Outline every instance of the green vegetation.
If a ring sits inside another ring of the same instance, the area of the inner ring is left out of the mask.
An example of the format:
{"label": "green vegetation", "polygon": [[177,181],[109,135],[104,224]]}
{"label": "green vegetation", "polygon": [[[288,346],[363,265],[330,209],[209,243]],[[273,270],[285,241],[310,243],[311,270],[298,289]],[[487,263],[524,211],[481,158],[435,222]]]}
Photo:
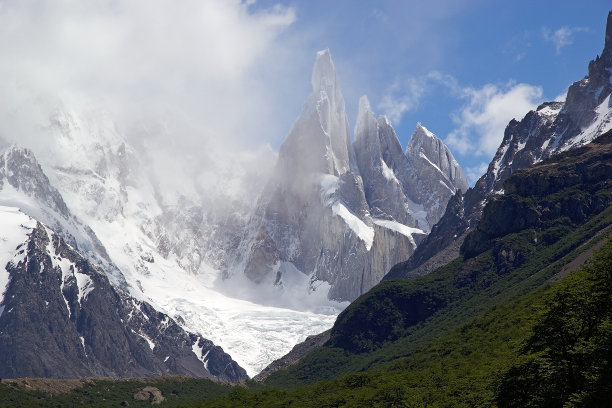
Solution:
{"label": "green vegetation", "polygon": [[[134,399],[133,395],[145,386],[157,387],[165,398],[165,402],[161,405],[170,407],[179,406],[228,394],[235,388],[231,386],[207,380],[174,376],[148,379],[117,380],[99,379],[83,380],[83,385],[69,392],[54,395],[51,390],[45,391],[39,391],[19,386],[0,383],[0,407],[74,407],[81,406],[104,407],[120,407],[124,401],[131,407],[151,406],[150,401],[139,401]],[[60,388],[62,380],[56,380],[59,385],[55,388]]]}
{"label": "green vegetation", "polygon": [[547,297],[545,314],[535,327],[523,350],[524,361],[508,370],[501,383],[497,400],[499,407],[529,407],[536,406],[559,407],[601,407],[610,404],[612,393],[612,243],[608,243],[591,264],[579,272],[567,278]]}

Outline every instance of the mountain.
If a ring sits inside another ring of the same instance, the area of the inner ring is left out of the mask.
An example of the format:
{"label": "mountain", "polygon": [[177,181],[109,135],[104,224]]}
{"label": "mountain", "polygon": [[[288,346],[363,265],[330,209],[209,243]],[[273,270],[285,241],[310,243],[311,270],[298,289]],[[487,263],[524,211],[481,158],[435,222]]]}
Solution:
{"label": "mountain", "polygon": [[329,50],[318,52],[312,75],[312,91],[292,129],[281,147],[276,168],[258,200],[257,207],[235,256],[237,262],[229,268],[229,276],[244,274],[255,283],[282,286],[301,278],[309,292],[321,286],[329,288],[329,298],[341,301],[352,300],[380,281],[382,273],[401,259],[409,257],[443,210],[444,204],[456,191],[468,188],[465,176],[448,150],[439,139],[419,125],[405,155],[390,122],[384,117],[376,118],[365,96],[361,100],[355,131],[355,141],[351,143],[343,99]]}
{"label": "mountain", "polygon": [[[192,405],[245,407],[282,405],[319,406],[366,406],[421,405],[425,400],[429,406],[543,406],[542,401],[553,402],[550,406],[561,406],[571,401],[576,406],[607,406],[610,389],[609,374],[610,263],[612,259],[612,167],[612,130],[590,144],[561,153],[529,169],[520,170],[505,182],[505,193],[486,205],[478,230],[488,235],[471,233],[462,258],[417,280],[390,280],[383,282],[345,309],[332,330],[297,347],[280,365],[294,364],[271,375],[263,384],[248,383],[229,389],[217,384],[162,379],[145,382]],[[42,405],[71,405],[88,397],[106,407],[131,399],[134,391],[144,385],[96,380],[60,395],[38,394],[31,388],[54,389],[63,384],[45,384],[29,379],[23,382],[2,381],[0,394],[8,407],[28,401]],[[516,209],[500,228],[491,224],[501,221],[506,208]],[[564,345],[573,346],[573,353],[562,353]],[[208,391],[193,396],[202,386]]]}
{"label": "mountain", "polygon": [[447,147],[432,133],[419,123],[412,135],[404,155],[396,134],[388,119],[382,115],[377,120],[371,110],[369,102],[365,96],[361,98],[353,145],[358,165],[363,181],[366,198],[373,216],[379,219],[391,219],[406,225],[413,225],[428,233],[443,214],[446,202],[457,190],[466,191],[469,186],[465,175]]}
{"label": "mountain", "polygon": [[532,165],[574,147],[586,144],[612,128],[612,103],[610,97],[612,93],[612,11],[607,19],[605,42],[602,54],[588,64],[588,73],[583,79],[572,84],[569,88],[564,102],[549,102],[541,104],[535,111],[531,111],[520,121],[512,120],[505,129],[503,140],[485,174],[476,182],[475,186],[463,194],[456,194],[448,204],[444,215],[409,260],[394,266],[389,272],[386,278],[412,277],[425,274],[457,256],[459,247],[467,232],[475,227],[480,219],[484,203],[492,197],[503,192],[503,185],[506,179],[518,170]]}
{"label": "mountain", "polygon": [[[179,374],[207,377],[225,381],[240,381],[248,378],[245,371],[220,348],[198,334],[185,331],[172,317],[158,311],[148,303],[135,298],[111,283],[110,277],[117,274],[117,268],[104,270],[104,265],[109,265],[108,256],[93,232],[70,213],[61,195],[49,182],[31,151],[10,147],[1,157],[0,187],[3,204],[9,202],[22,208],[2,206],[0,212],[2,226],[1,271],[0,328],[1,376],[5,378],[24,376],[57,377],[107,376],[116,377]],[[60,229],[58,233],[26,212],[53,222]],[[83,256],[76,245],[86,248]]]}
{"label": "mountain", "polygon": [[439,216],[442,206],[457,189],[466,189],[461,171],[454,167],[452,155],[435,136],[425,137],[433,143],[421,143],[418,131],[405,154],[388,119],[374,116],[365,97],[352,142],[343,99],[329,51],[319,52],[312,75],[313,91],[278,155],[267,147],[254,152],[240,152],[215,145],[177,152],[169,140],[180,131],[196,135],[202,130],[190,128],[179,112],[162,111],[157,118],[120,120],[101,106],[46,98],[33,98],[31,135],[16,135],[13,143],[28,145],[8,147],[2,155],[0,205],[16,207],[57,234],[82,257],[104,273],[114,290],[148,304],[158,312],[172,317],[182,330],[206,338],[224,349],[251,377],[308,336],[328,329],[346,304],[377,283],[390,267],[409,256]]}
{"label": "mountain", "polygon": [[[13,188],[6,182],[0,193],[0,204],[18,207],[58,233],[87,259],[103,269],[114,287],[176,319],[177,324],[188,333],[197,333],[221,347],[252,376],[275,358],[282,355],[310,334],[328,329],[340,308],[327,307],[327,298],[312,308],[290,308],[244,301],[234,285],[225,291],[221,277],[229,249],[238,244],[251,207],[251,197],[259,193],[258,186],[266,180],[268,163],[275,163],[275,154],[269,148],[252,152],[230,152],[211,149],[205,151],[206,158],[195,176],[189,160],[176,161],[168,147],[155,145],[178,130],[168,126],[159,129],[154,121],[133,128],[122,125],[107,110],[89,105],[79,106],[54,102],[49,116],[36,126],[45,142],[34,145],[29,154],[41,162],[15,165],[23,169],[21,180],[25,183],[40,179],[53,186],[68,212],[65,218],[44,205],[23,195],[13,199]],[[214,183],[201,182],[207,173],[214,170]],[[254,317],[262,324],[251,325]],[[86,233],[87,228],[93,233],[95,239]],[[180,118],[169,116],[178,123]]]}
{"label": "mountain", "polygon": [[432,226],[436,224],[444,213],[448,200],[442,199],[452,196],[458,191],[463,193],[470,187],[465,175],[450,151],[441,140],[419,123],[416,128],[406,148],[406,155],[415,170],[416,177],[413,177],[413,182],[408,184],[408,188],[413,190],[414,201],[419,202],[427,210],[427,223]]}
{"label": "mountain", "polygon": [[429,274],[412,280],[402,279],[384,281],[359,298],[342,312],[330,332],[310,339],[277,362],[282,369],[269,375],[262,384],[248,386],[227,395],[200,402],[200,406],[235,406],[239,407],[283,405],[313,406],[504,406],[608,406],[609,402],[611,288],[612,230],[612,129],[585,146],[575,147],[513,174],[503,183],[504,191],[486,204],[478,227],[466,237],[461,257]]}
{"label": "mountain", "polygon": [[[435,348],[447,348],[449,342],[460,349],[448,351],[457,358],[464,353],[478,353],[477,349],[463,350],[462,343],[451,340],[467,330],[479,330],[470,321],[500,308],[511,314],[511,303],[524,296],[542,300],[537,294],[585,263],[593,249],[609,241],[612,222],[612,130],[590,143],[556,155],[530,168],[519,171],[506,180],[505,193],[491,199],[486,205],[477,228],[469,233],[463,244],[459,258],[427,275],[411,280],[385,280],[355,301],[340,314],[329,335],[329,340],[287,368],[270,375],[266,381],[270,386],[293,387],[370,370],[380,370],[399,365],[396,359],[406,359],[435,343],[429,363],[436,367],[435,359],[444,356]],[[508,344],[495,332],[478,332],[478,336],[485,336],[497,345]],[[533,323],[533,309],[525,309],[524,321]],[[520,341],[514,344],[514,353],[519,351]],[[478,375],[468,369],[462,375]],[[509,368],[510,359],[502,363]],[[507,322],[504,330],[512,331]]]}

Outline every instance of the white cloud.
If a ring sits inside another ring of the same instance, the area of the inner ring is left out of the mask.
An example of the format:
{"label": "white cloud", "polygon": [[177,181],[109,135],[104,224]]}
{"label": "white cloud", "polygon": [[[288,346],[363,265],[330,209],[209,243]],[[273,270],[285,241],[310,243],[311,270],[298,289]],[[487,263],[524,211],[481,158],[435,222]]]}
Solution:
{"label": "white cloud", "polygon": [[565,91],[556,96],[553,100],[559,102],[565,102],[566,100],[567,95],[567,91]]}
{"label": "white cloud", "polygon": [[515,35],[508,41],[504,44],[503,50],[504,54],[510,55],[516,63],[522,60],[528,55],[529,50],[532,46],[532,38],[534,35],[534,33],[528,30],[523,30]]}
{"label": "white cloud", "polygon": [[587,28],[581,27],[574,27],[564,26],[552,32],[548,27],[542,28],[542,35],[545,41],[552,43],[555,47],[557,54],[560,54],[561,49],[564,47],[572,44],[574,40],[573,36],[577,32],[583,31],[587,31]]}
{"label": "white cloud", "polygon": [[[244,141],[247,128],[255,128],[251,135],[256,137],[273,129],[262,125],[274,112],[274,105],[260,103],[264,91],[271,80],[266,58],[288,61],[290,52],[278,39],[282,32],[294,22],[296,17],[293,9],[276,5],[266,9],[252,7],[251,3],[234,0],[188,0],[182,1],[146,0],[122,1],[107,0],[23,1],[19,2],[0,0],[0,67],[2,99],[0,103],[0,115],[6,117],[11,110],[39,97],[60,97],[65,100],[72,98],[110,107],[125,118],[147,115],[159,120],[159,112],[173,111],[182,113],[193,120],[200,128],[198,136],[172,135],[189,144],[197,144],[201,138]],[[3,133],[13,133],[3,125]]]}
{"label": "white cloud", "polygon": [[519,120],[530,110],[534,109],[542,101],[542,87],[522,83],[516,84],[510,83],[502,87],[488,83],[479,89],[467,88],[462,89],[462,98],[467,100],[466,105],[451,117],[457,126],[444,141],[461,155],[471,154],[477,156],[485,155],[492,156],[497,149],[503,138],[504,129],[512,118]]}
{"label": "white cloud", "polygon": [[424,98],[434,85],[440,84],[447,88],[454,94],[458,94],[462,92],[455,78],[450,75],[444,74],[437,71],[432,71],[426,75],[419,77],[413,77],[401,79],[396,79],[394,83],[386,89],[386,91],[377,107],[396,125],[400,123],[403,115],[418,108],[420,101]]}
{"label": "white cloud", "polygon": [[421,100],[436,86],[441,86],[449,91],[450,97],[466,101],[463,107],[450,114],[456,127],[444,141],[459,155],[471,154],[476,156],[493,155],[502,140],[504,129],[512,118],[520,119],[530,110],[534,109],[542,100],[542,87],[527,84],[510,82],[503,86],[487,84],[480,88],[462,87],[453,76],[436,71],[432,71],[426,75],[416,78],[408,78],[401,81],[397,80],[389,88],[378,105],[394,124],[398,124],[405,113],[417,109]]}
{"label": "white cloud", "polygon": [[389,22],[389,15],[387,14],[383,11],[377,8],[375,8],[372,12],[373,17],[374,17],[380,21],[381,23],[386,24]]}
{"label": "white cloud", "polygon": [[403,114],[417,108],[420,100],[423,96],[426,90],[427,82],[427,78],[409,78],[402,81],[397,80],[389,87],[378,106],[383,112],[393,123],[398,124],[401,120]]}

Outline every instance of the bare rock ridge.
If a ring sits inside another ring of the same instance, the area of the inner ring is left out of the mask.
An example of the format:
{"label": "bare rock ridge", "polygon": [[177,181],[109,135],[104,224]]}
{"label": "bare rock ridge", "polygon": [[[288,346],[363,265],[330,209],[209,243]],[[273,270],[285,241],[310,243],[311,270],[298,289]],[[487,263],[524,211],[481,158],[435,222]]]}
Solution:
{"label": "bare rock ridge", "polygon": [[30,197],[43,205],[39,206],[32,206],[28,210],[35,212],[38,219],[61,233],[72,247],[78,248],[90,257],[104,265],[110,267],[110,260],[106,251],[93,231],[87,226],[79,222],[70,212],[63,198],[57,189],[51,185],[47,176],[34,156],[32,150],[11,146],[0,156],[0,194],[5,204],[10,204],[15,197],[14,191]]}
{"label": "bare rock ridge", "polygon": [[447,201],[440,201],[444,197],[449,197],[459,191],[464,192],[468,189],[469,184],[465,175],[450,151],[441,140],[419,123],[406,148],[406,155],[414,167],[417,182],[410,184],[415,201],[421,203],[426,210],[428,224],[432,226],[443,216]]}
{"label": "bare rock ridge", "polygon": [[[528,112],[521,121],[511,120],[505,130],[503,139],[485,174],[464,194],[457,194],[448,205],[444,214],[411,258],[393,267],[384,278],[414,277],[428,272],[432,269],[419,267],[450,245],[456,240],[464,238],[467,232],[478,224],[485,203],[492,197],[503,192],[505,180],[517,171],[530,166],[552,156],[578,146],[589,143],[612,128],[612,10],[607,17],[605,44],[602,54],[588,64],[588,73],[583,79],[572,84],[569,88],[565,102],[547,102],[540,105],[536,110]],[[445,259],[459,256],[458,246],[454,244],[454,249],[451,254],[445,252]]]}
{"label": "bare rock ridge", "polygon": [[309,277],[312,289],[317,281],[328,282],[331,287],[329,297],[336,300],[352,300],[379,282],[384,272],[401,259],[407,258],[441,215],[448,200],[457,190],[466,191],[467,179],[444,144],[419,124],[405,155],[390,122],[383,116],[376,118],[366,97],[361,97],[354,139],[351,143],[344,102],[329,50],[318,52],[312,75],[313,89],[292,129],[280,149],[277,165],[260,198],[254,215],[250,221],[236,253],[236,262],[228,267],[228,275],[243,273],[254,282],[283,285],[289,274],[298,273]]}

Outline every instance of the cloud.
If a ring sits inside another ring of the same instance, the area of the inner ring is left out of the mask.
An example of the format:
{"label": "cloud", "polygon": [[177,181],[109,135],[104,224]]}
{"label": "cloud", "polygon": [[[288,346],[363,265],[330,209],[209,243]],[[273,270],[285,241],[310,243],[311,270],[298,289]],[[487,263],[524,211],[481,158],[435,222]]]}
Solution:
{"label": "cloud", "polygon": [[[501,142],[505,128],[511,119],[520,119],[529,111],[535,108],[542,100],[543,92],[541,87],[522,83],[515,83],[511,81],[504,85],[486,84],[479,88],[461,86],[454,76],[437,71],[433,71],[423,76],[396,80],[389,88],[378,105],[394,124],[400,123],[403,115],[418,108],[420,101],[437,86],[447,90],[449,97],[465,102],[462,107],[451,113],[451,118],[456,126],[445,139],[445,143],[460,155],[485,156],[492,156]],[[474,175],[482,169],[481,165],[473,168]]]}
{"label": "cloud", "polygon": [[485,155],[490,156],[494,154],[502,140],[505,127],[512,118],[520,119],[530,110],[534,109],[542,100],[542,87],[522,83],[516,84],[511,82],[502,87],[492,84],[487,84],[478,89],[470,88],[461,89],[461,97],[467,101],[463,107],[452,115],[452,120],[457,126],[444,141],[461,155],[471,154],[477,156]]}
{"label": "cloud", "polygon": [[534,33],[528,30],[523,30],[515,35],[504,45],[503,50],[504,54],[510,55],[516,63],[524,59],[527,55],[529,50],[532,46],[532,38],[534,35]]}
{"label": "cloud", "polygon": [[392,85],[388,87],[378,106],[391,121],[396,124],[400,122],[404,113],[411,111],[417,108],[421,99],[426,91],[427,82],[427,78],[409,78],[402,81],[396,80]]}
{"label": "cloud", "polygon": [[[52,146],[61,146],[48,140],[58,134],[50,130],[50,118],[63,111],[87,121],[86,127],[92,134],[98,125],[110,118],[120,135],[135,147],[150,177],[161,187],[192,191],[215,189],[220,180],[228,181],[228,166],[240,167],[238,151],[252,150],[283,136],[287,129],[274,117],[287,114],[283,99],[286,82],[293,82],[297,64],[294,50],[283,36],[296,19],[295,9],[277,5],[261,5],[235,0],[134,0],[126,1],[104,0],[28,0],[20,1],[0,0],[0,78],[0,140],[32,148],[41,162],[53,162]],[[265,162],[259,167],[269,169],[272,155],[259,155]]]}
{"label": "cloud", "polygon": [[386,24],[389,22],[389,15],[387,14],[383,11],[377,8],[375,8],[372,12],[372,16],[380,21],[381,23]]}
{"label": "cloud", "polygon": [[573,36],[576,32],[587,31],[587,28],[583,27],[574,27],[564,26],[552,32],[548,27],[542,28],[542,36],[546,42],[552,43],[555,47],[557,54],[560,54],[561,49],[564,47],[572,44],[574,40]]}
{"label": "cloud", "polygon": [[461,93],[461,89],[458,84],[455,78],[449,75],[441,73],[437,71],[433,71],[423,76],[417,77],[412,77],[400,79],[396,79],[393,84],[388,87],[380,102],[377,106],[395,125],[399,124],[404,114],[417,109],[421,101],[430,91],[433,86],[440,84],[447,88],[453,93]]}
{"label": "cloud", "polygon": [[19,95],[35,99],[41,96],[58,96],[65,101],[72,99],[110,107],[127,121],[139,115],[160,119],[160,112],[179,111],[199,126],[198,136],[174,135],[181,140],[194,145],[200,138],[245,141],[244,135],[249,127],[257,129],[251,133],[254,137],[271,129],[262,125],[275,107],[260,103],[262,92],[272,80],[268,71],[279,74],[267,66],[277,60],[287,61],[289,50],[278,38],[297,19],[293,9],[277,5],[265,8],[236,0],[189,0],[181,1],[147,0],[121,1],[107,0],[23,1],[19,2],[0,0],[0,74],[3,78],[1,111],[7,111],[24,104]]}

